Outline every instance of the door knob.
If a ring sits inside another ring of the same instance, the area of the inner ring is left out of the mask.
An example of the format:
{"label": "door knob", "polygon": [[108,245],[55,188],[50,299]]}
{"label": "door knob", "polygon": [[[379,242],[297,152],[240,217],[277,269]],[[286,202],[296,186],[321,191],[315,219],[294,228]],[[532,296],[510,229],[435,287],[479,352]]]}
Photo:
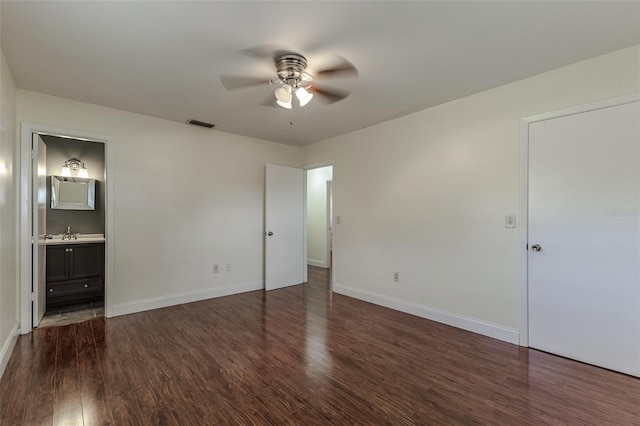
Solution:
{"label": "door knob", "polygon": [[267,232],[267,236],[273,236],[273,232],[272,231],[268,231],[270,232]]}
{"label": "door knob", "polygon": [[538,252],[542,250],[542,248],[539,244],[535,244],[531,246],[531,249],[536,252]]}

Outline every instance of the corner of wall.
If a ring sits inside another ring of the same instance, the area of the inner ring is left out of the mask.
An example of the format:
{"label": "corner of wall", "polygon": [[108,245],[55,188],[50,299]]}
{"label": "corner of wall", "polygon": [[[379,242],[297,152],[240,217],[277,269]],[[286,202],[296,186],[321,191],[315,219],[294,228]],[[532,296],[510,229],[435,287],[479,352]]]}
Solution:
{"label": "corner of wall", "polygon": [[8,364],[19,335],[19,331],[18,322],[15,322],[8,337],[5,341],[0,350],[0,378],[1,378]]}
{"label": "corner of wall", "polygon": [[19,205],[19,172],[17,128],[17,86],[2,51],[0,49],[0,195],[0,234],[4,236],[0,242],[0,376],[7,365],[18,336],[19,324],[18,320],[19,310],[19,235],[18,231]]}

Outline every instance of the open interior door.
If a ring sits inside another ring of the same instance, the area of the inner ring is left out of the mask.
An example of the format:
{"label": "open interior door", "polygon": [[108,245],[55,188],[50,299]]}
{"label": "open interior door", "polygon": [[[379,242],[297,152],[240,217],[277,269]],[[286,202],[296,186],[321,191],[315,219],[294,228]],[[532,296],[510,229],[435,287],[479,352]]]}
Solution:
{"label": "open interior door", "polygon": [[33,214],[32,221],[32,263],[33,267],[32,278],[32,284],[33,328],[38,326],[46,310],[46,249],[45,245],[46,225],[46,202],[47,198],[46,185],[46,145],[39,135],[33,133],[32,145],[33,183],[32,200],[33,206],[32,210]]}
{"label": "open interior door", "polygon": [[304,174],[302,169],[268,164],[266,168],[265,221],[265,289],[270,290],[300,284],[304,281]]}

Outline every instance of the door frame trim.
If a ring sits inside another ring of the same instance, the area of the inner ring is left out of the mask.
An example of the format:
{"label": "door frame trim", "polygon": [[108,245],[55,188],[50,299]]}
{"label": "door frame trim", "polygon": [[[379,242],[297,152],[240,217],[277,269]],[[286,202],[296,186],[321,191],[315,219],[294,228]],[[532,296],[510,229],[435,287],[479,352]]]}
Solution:
{"label": "door frame trim", "polygon": [[529,331],[528,274],[528,218],[529,156],[529,126],[534,123],[548,120],[632,103],[640,101],[640,93],[634,93],[628,95],[612,98],[577,106],[521,118],[520,123],[520,186],[518,247],[519,255],[518,279],[520,294],[520,313],[519,346],[529,347]]}
{"label": "door frame trim", "polygon": [[332,257],[331,250],[333,241],[333,237],[332,237],[334,225],[333,226],[331,215],[333,184],[333,177],[332,180],[325,181],[326,201],[326,214],[325,226],[326,236],[325,259],[325,266],[328,266],[331,270],[332,266]]}
{"label": "door frame trim", "polygon": [[20,289],[18,293],[20,313],[20,334],[27,334],[33,330],[32,323],[31,290],[33,275],[31,252],[32,248],[31,235],[32,220],[31,215],[33,207],[32,198],[32,181],[33,175],[31,155],[32,133],[103,143],[105,147],[105,272],[104,286],[105,290],[105,317],[110,317],[113,303],[112,285],[113,275],[113,170],[113,138],[110,136],[69,129],[60,128],[35,123],[21,122],[20,149],[20,177],[19,200],[20,258]]}

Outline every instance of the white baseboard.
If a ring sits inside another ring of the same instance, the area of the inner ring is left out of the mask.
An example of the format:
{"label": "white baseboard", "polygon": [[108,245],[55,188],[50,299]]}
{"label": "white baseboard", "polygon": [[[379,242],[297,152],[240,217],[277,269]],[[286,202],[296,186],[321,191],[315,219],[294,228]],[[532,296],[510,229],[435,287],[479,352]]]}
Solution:
{"label": "white baseboard", "polygon": [[10,334],[4,343],[3,342],[2,348],[0,351],[0,376],[1,378],[6,368],[18,338],[19,334],[19,325],[16,321],[10,333]]}
{"label": "white baseboard", "polygon": [[517,345],[519,344],[519,334],[518,330],[456,314],[436,309],[399,299],[380,294],[342,285],[336,283],[333,288],[334,292],[410,314],[483,335]]}
{"label": "white baseboard", "polygon": [[308,258],[307,261],[307,263],[308,265],[322,268],[326,268],[327,267],[325,262],[316,259],[312,259]]}
{"label": "white baseboard", "polygon": [[204,290],[180,293],[170,295],[162,297],[140,300],[118,304],[114,304],[108,313],[108,317],[112,317],[146,311],[161,308],[208,299],[264,289],[264,282],[255,282],[223,287],[212,288]]}

